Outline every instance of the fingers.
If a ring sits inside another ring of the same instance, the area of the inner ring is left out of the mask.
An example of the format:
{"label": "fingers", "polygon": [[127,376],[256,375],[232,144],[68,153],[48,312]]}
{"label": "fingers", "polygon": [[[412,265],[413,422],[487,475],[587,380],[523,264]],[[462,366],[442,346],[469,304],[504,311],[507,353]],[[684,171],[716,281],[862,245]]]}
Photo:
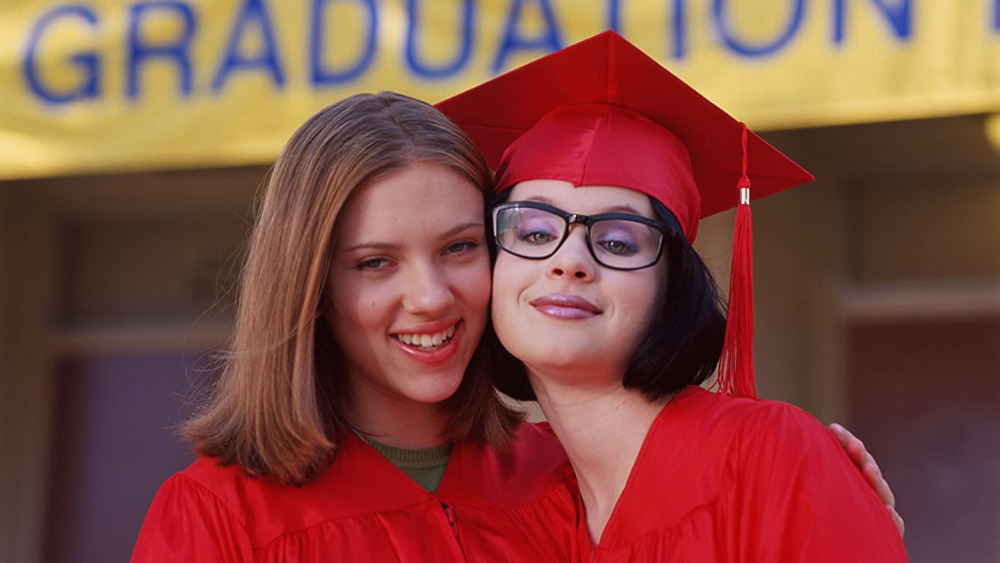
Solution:
{"label": "fingers", "polygon": [[905,532],[905,524],[903,519],[893,507],[887,507],[890,513],[890,515],[901,537],[903,537]]}
{"label": "fingers", "polygon": [[866,449],[861,441],[840,424],[834,423],[829,425],[830,429],[844,448],[852,462],[859,468],[866,480],[886,506],[895,525],[902,537],[905,530],[905,523],[895,508],[895,498],[888,483],[884,478],[879,467],[874,458]]}
{"label": "fingers", "polygon": [[864,447],[863,443],[845,428],[837,423],[833,423],[828,426],[845,449],[852,461],[861,469],[868,462],[875,463]]}
{"label": "fingers", "polygon": [[872,462],[866,464],[861,468],[862,472],[869,484],[875,491],[879,497],[887,507],[894,510],[896,501],[889,485],[882,475],[880,470],[873,460]]}

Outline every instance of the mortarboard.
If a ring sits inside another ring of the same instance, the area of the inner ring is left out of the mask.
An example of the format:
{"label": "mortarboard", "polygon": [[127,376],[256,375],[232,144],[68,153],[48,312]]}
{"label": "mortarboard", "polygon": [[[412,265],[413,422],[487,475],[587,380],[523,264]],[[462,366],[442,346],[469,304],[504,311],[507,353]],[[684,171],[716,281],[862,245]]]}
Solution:
{"label": "mortarboard", "polygon": [[495,171],[498,193],[528,179],[552,179],[568,181],[577,186],[598,185],[630,188],[652,196],[674,213],[689,241],[694,242],[700,218],[738,206],[726,337],[716,385],[722,392],[755,397],[752,352],[752,235],[749,201],[813,180],[813,176],[613,31],[607,31],[504,74],[437,104],[439,109],[467,132]]}

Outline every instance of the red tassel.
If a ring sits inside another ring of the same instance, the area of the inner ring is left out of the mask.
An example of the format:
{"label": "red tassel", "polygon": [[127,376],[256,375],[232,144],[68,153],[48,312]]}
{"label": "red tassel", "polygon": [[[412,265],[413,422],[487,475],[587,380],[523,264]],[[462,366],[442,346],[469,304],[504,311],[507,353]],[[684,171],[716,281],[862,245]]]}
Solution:
{"label": "red tassel", "polygon": [[740,202],[738,206],[734,234],[726,334],[717,377],[714,387],[720,392],[736,396],[756,398],[755,378],[753,360],[753,263],[752,220],[750,205],[750,191],[751,183],[748,175],[747,128],[742,122],[742,175],[738,183]]}

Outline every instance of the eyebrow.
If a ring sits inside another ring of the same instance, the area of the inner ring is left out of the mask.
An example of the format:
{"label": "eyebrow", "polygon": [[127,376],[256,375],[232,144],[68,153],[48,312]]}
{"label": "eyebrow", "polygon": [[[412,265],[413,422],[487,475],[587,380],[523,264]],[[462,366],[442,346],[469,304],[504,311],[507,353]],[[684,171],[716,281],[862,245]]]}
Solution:
{"label": "eyebrow", "polygon": [[[477,228],[485,233],[485,223],[482,221],[472,221],[461,223],[441,234],[438,239],[446,239],[461,233],[471,228]],[[341,251],[343,253],[366,249],[371,250],[388,250],[398,248],[398,244],[373,241],[371,242],[364,242],[353,245]]]}
{"label": "eyebrow", "polygon": [[[602,210],[592,215],[604,213],[624,213],[644,217],[643,213],[628,204],[618,204]],[[550,199],[544,196],[533,196],[524,199],[523,201],[532,201],[546,204],[562,209]]]}

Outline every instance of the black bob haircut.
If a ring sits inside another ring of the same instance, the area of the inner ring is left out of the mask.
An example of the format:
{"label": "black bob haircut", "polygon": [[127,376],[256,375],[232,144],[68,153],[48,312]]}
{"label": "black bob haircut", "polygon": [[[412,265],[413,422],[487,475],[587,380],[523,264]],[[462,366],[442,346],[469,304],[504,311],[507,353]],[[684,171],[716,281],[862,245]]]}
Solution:
{"label": "black bob haircut", "polygon": [[[683,235],[666,237],[665,257],[668,262],[668,279],[664,304],[652,321],[625,373],[622,385],[627,389],[638,389],[650,400],[660,399],[691,384],[701,384],[714,372],[721,355],[726,327],[725,309],[715,279],[701,258]],[[517,400],[537,400],[530,386],[524,364],[502,347],[490,322],[483,337],[490,345],[495,384],[500,391]],[[675,233],[683,232],[674,215],[659,201],[650,198],[657,218],[671,225]],[[498,250],[491,234],[489,238],[491,258],[495,262]],[[486,206],[488,211],[495,205],[506,200],[508,190]]]}

